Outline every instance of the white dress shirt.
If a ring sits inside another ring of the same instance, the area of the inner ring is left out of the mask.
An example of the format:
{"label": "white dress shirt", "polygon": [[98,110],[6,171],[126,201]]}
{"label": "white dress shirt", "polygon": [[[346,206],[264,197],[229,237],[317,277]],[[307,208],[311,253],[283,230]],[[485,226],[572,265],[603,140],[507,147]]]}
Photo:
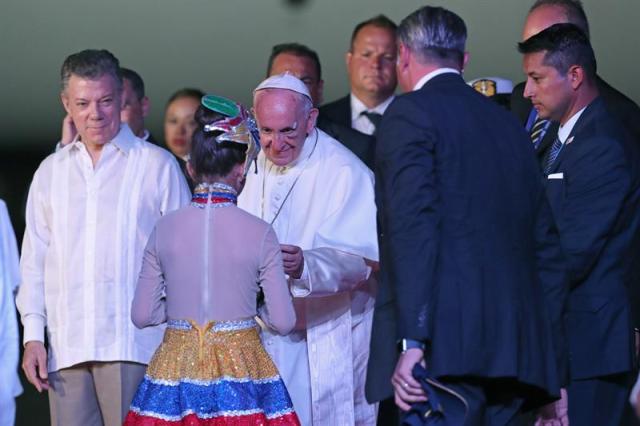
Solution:
{"label": "white dress shirt", "polygon": [[21,261],[22,282],[18,294],[17,303],[24,327],[24,341],[44,341],[44,331],[46,326],[49,340],[49,371],[54,371],[86,361],[127,361],[147,363],[161,340],[163,330],[157,326],[137,331],[130,319],[130,308],[141,264],[143,251],[149,235],[159,217],[188,203],[190,199],[189,189],[176,161],[170,153],[134,136],[129,127],[123,124],[115,138],[104,146],[95,167],[84,144],[76,140],[45,159],[36,171],[28,196],[25,233]]}
{"label": "white dress shirt", "polygon": [[558,138],[563,145],[567,142],[567,139],[571,133],[575,125],[582,114],[586,110],[586,106],[577,112],[570,118],[566,121],[564,125],[559,126],[557,134]]}
{"label": "white dress shirt", "polygon": [[383,115],[386,110],[395,97],[394,95],[393,95],[380,104],[373,108],[369,108],[352,93],[350,94],[351,105],[351,118],[352,128],[368,135],[374,135],[375,127],[371,121],[364,115],[361,114],[366,111]]}
{"label": "white dress shirt", "polygon": [[444,68],[439,68],[431,72],[424,75],[414,86],[413,91],[418,90],[424,86],[428,81],[437,76],[443,74],[447,73],[451,73],[460,74],[460,71],[453,68],[442,67]]}

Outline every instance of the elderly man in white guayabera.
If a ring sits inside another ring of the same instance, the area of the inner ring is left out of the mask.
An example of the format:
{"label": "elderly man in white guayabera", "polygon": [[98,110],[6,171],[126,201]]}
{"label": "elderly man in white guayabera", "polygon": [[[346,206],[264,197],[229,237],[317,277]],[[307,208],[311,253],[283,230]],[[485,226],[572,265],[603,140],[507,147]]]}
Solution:
{"label": "elderly man in white guayabera", "polygon": [[[137,331],[130,319],[130,308],[147,239],[158,217],[189,202],[190,194],[185,180],[176,161],[170,153],[135,136],[128,125],[121,123],[122,95],[123,83],[118,61],[110,52],[103,50],[87,50],[68,56],[62,67],[62,102],[78,133],[73,141],[44,160],[34,175],[27,202],[26,225],[21,262],[22,279],[17,300],[24,328],[23,368],[28,379],[39,391],[48,390],[53,425],[120,425],[152,354],[162,339],[163,329],[156,327]],[[48,336],[49,349],[44,346],[45,328]]]}

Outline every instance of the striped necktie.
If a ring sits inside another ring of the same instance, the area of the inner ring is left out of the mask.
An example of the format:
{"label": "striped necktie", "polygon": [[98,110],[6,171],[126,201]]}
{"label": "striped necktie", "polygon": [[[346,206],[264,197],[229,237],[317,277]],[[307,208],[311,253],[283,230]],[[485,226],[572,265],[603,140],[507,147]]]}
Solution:
{"label": "striped necktie", "polygon": [[537,150],[546,132],[549,122],[549,120],[537,117],[530,131],[530,137],[535,149]]}
{"label": "striped necktie", "polygon": [[545,175],[549,175],[553,165],[559,154],[563,146],[563,144],[557,136],[552,145],[548,154],[546,162],[544,171]]}

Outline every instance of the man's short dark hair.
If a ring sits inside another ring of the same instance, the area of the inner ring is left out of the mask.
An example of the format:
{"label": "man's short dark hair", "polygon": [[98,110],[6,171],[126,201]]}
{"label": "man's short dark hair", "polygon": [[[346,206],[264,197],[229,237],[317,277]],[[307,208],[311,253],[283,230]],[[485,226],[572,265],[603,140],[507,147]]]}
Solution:
{"label": "man's short dark hair", "polygon": [[563,8],[567,17],[567,21],[578,26],[586,35],[589,39],[590,34],[588,21],[581,0],[537,0],[532,6],[529,11],[529,13],[542,6],[555,6]]}
{"label": "man's short dark hair", "polygon": [[366,26],[373,26],[379,28],[387,29],[395,35],[398,27],[393,21],[386,16],[381,14],[374,17],[364,21],[357,24],[352,33],[350,44],[350,52],[353,48],[353,44],[359,32]]}
{"label": "man's short dark hair", "polygon": [[273,46],[271,53],[268,60],[267,77],[270,75],[274,60],[278,55],[286,53],[299,57],[309,58],[314,64],[316,69],[318,80],[322,80],[321,73],[321,67],[319,58],[316,52],[303,44],[295,43],[284,43]]}
{"label": "man's short dark hair", "polygon": [[561,74],[566,74],[571,66],[577,65],[583,68],[588,79],[593,80],[596,74],[597,66],[595,55],[588,38],[584,32],[576,25],[569,23],[562,23],[553,25],[526,40],[522,42],[518,43],[518,50],[523,54],[527,54],[541,52],[545,52],[544,60],[543,64],[554,67]]}
{"label": "man's short dark hair", "polygon": [[68,86],[68,82],[71,76],[75,75],[83,79],[96,80],[107,74],[112,76],[115,80],[120,90],[122,87],[122,75],[118,59],[110,52],[106,50],[87,49],[69,56],[65,59],[61,69],[61,83],[63,92]]}
{"label": "man's short dark hair", "polygon": [[403,45],[409,49],[423,62],[434,63],[438,65],[459,68],[463,67],[467,30],[464,21],[456,14],[442,7],[424,6],[403,19],[398,29],[398,38]]}
{"label": "man's short dark hair", "polygon": [[137,98],[140,102],[145,96],[145,88],[144,81],[138,73],[131,69],[122,67],[121,69],[122,77],[131,83],[131,86],[136,95]]}

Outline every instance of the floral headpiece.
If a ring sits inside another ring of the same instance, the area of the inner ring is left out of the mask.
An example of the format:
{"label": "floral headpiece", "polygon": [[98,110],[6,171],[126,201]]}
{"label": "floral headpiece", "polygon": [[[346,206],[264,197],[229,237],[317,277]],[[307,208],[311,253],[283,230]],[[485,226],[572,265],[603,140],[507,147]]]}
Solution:
{"label": "floral headpiece", "polygon": [[216,112],[226,117],[217,121],[207,124],[203,128],[204,132],[209,132],[218,131],[222,133],[215,138],[217,143],[228,142],[233,142],[247,145],[246,159],[244,166],[244,174],[247,174],[251,164],[256,160],[260,149],[260,143],[259,134],[255,120],[249,111],[242,105],[226,98],[214,95],[204,95],[201,101],[202,105],[212,111]]}

